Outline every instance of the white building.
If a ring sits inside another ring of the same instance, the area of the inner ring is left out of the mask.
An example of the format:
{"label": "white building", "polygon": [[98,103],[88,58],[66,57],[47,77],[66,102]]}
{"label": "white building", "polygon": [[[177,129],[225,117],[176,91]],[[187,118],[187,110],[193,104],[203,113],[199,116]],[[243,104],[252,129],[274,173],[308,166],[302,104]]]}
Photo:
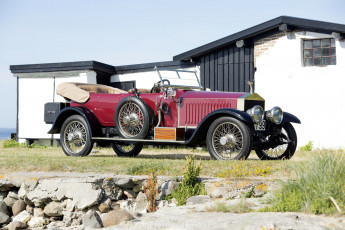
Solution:
{"label": "white building", "polygon": [[345,148],[345,122],[340,121],[345,115],[345,107],[341,95],[343,86],[345,82],[345,25],[282,16],[178,55],[173,57],[174,61],[124,66],[112,66],[93,61],[85,62],[43,64],[11,66],[11,71],[18,80],[18,113],[17,136],[20,141],[31,140],[53,140],[58,139],[58,135],[53,136],[46,134],[50,127],[44,123],[43,111],[45,102],[63,101],[63,99],[55,94],[55,88],[58,83],[66,81],[96,83],[111,85],[118,88],[127,89],[134,87],[141,88],[151,88],[154,82],[159,80],[157,73],[152,69],[156,66],[160,68],[179,69],[189,68],[197,70],[203,87],[221,91],[244,91],[249,92],[247,81],[254,81],[255,91],[266,99],[266,110],[278,104],[283,110],[295,115],[302,121],[301,125],[294,125],[298,136],[299,146],[304,145],[311,141],[318,147],[333,148]]}

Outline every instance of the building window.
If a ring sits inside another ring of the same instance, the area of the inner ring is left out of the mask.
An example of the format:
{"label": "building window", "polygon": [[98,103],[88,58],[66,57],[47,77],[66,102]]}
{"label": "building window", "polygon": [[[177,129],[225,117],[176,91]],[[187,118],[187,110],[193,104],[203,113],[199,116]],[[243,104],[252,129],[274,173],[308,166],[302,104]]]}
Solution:
{"label": "building window", "polygon": [[322,39],[304,40],[303,43],[303,54],[304,66],[319,66],[336,65],[336,56],[335,39],[331,38],[326,38],[328,39]]}

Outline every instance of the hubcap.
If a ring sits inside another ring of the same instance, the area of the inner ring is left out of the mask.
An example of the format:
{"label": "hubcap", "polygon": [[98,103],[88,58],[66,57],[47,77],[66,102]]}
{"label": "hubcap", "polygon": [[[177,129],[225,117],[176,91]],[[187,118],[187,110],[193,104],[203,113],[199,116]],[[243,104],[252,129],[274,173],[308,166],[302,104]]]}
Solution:
{"label": "hubcap", "polygon": [[220,144],[227,147],[232,148],[235,146],[236,142],[236,137],[232,134],[228,134],[220,138]]}

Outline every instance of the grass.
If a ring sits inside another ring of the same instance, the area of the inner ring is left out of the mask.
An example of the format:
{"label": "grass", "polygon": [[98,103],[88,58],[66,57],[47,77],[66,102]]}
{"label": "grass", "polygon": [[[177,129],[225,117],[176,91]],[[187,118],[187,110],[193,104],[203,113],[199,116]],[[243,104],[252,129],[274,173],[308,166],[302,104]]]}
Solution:
{"label": "grass", "polygon": [[111,148],[95,148],[93,153],[86,157],[69,157],[64,154],[61,148],[56,147],[38,148],[31,148],[20,146],[19,147],[5,148],[3,146],[4,141],[0,141],[0,172],[35,171],[83,172],[104,173],[110,173],[122,175],[126,174],[131,175],[147,175],[153,167],[159,176],[181,176],[184,169],[186,156],[195,155],[196,160],[202,159],[203,163],[203,168],[200,176],[205,176],[229,178],[245,176],[255,177],[264,175],[263,173],[242,175],[236,174],[228,174],[223,172],[229,172],[235,168],[243,168],[248,171],[261,168],[266,170],[268,166],[271,171],[266,177],[289,177],[291,170],[288,166],[291,162],[298,164],[305,159],[304,154],[296,153],[292,160],[288,161],[260,161],[256,155],[252,153],[247,161],[219,161],[211,160],[209,153],[203,150],[201,151],[193,149],[176,149],[172,148],[168,149],[148,148],[144,148],[140,154],[135,158],[118,158]]}
{"label": "grass", "polygon": [[319,151],[310,158],[310,160],[297,165],[292,166],[294,172],[296,176],[293,180],[289,180],[283,184],[280,190],[276,191],[275,196],[271,201],[272,206],[264,209],[261,211],[277,211],[282,212],[293,211],[298,212],[302,211],[314,214],[327,214],[344,213],[345,207],[345,157],[343,151]]}
{"label": "grass", "polygon": [[205,211],[208,212],[222,212],[227,213],[225,212],[240,213],[244,213],[251,212],[252,210],[251,206],[253,205],[251,204],[244,199],[240,199],[239,202],[233,205],[228,205],[222,202],[218,202],[214,205],[206,208]]}

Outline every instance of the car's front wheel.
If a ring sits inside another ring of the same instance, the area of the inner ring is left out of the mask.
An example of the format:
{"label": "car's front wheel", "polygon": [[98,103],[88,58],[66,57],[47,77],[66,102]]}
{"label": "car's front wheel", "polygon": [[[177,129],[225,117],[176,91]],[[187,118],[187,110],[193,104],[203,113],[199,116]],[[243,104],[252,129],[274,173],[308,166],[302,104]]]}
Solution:
{"label": "car's front wheel", "polygon": [[252,137],[250,132],[249,127],[242,122],[234,118],[230,117],[222,117],[215,120],[211,125],[208,131],[206,141],[207,146],[210,154],[213,159],[220,160],[242,160],[247,159],[250,153],[252,145]]}
{"label": "car's front wheel", "polygon": [[294,128],[293,127],[290,123],[286,123],[282,126],[281,133],[277,134],[278,135],[267,136],[266,139],[271,143],[276,145],[276,147],[272,148],[255,150],[258,157],[262,160],[271,160],[290,159],[294,154],[296,150],[297,144],[297,135]]}
{"label": "car's front wheel", "polygon": [[111,142],[111,145],[116,154],[120,157],[134,157],[138,155],[141,151],[143,147],[143,145],[141,144],[120,144],[115,142]]}
{"label": "car's front wheel", "polygon": [[62,148],[64,152],[67,156],[87,156],[92,149],[93,144],[91,140],[90,130],[85,120],[82,116],[78,115],[73,115],[66,119],[63,124],[60,133],[60,140]]}

